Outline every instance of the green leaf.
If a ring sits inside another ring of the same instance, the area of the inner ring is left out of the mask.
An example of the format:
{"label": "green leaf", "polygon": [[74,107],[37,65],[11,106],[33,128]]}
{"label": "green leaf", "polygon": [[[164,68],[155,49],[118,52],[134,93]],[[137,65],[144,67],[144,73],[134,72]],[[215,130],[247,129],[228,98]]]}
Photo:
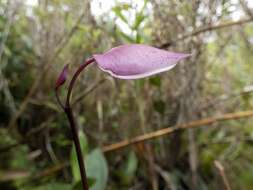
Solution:
{"label": "green leaf", "polygon": [[[81,180],[80,176],[80,172],[78,162],[77,156],[74,144],[73,144],[70,157],[70,161],[72,173],[74,180],[74,182],[77,182]],[[87,139],[84,133],[80,131],[79,132],[79,136],[81,148],[83,154],[86,155],[88,154],[88,144]]]}
{"label": "green leaf", "polygon": [[126,18],[122,13],[121,11],[122,11],[121,7],[117,6],[112,9],[113,11],[116,15],[118,17],[124,22],[127,24],[128,24],[128,20]]}
{"label": "green leaf", "polygon": [[159,101],[155,101],[153,105],[155,110],[159,113],[162,114],[164,114],[165,110],[165,102],[161,100],[157,100]]}
{"label": "green leaf", "polygon": [[106,188],[106,184],[108,179],[108,168],[106,160],[101,150],[99,149],[94,149],[86,158],[85,164],[86,166],[87,176],[92,179],[95,179],[95,181],[94,185],[91,186],[90,190],[103,190]]}
{"label": "green leaf", "polygon": [[129,183],[133,180],[133,179],[135,176],[135,174],[137,170],[138,164],[138,160],[135,153],[133,151],[131,152],[130,153],[128,157],[127,163],[124,174],[125,174],[125,176],[128,184]]}
{"label": "green leaf", "polygon": [[135,153],[132,151],[131,151],[128,157],[126,169],[126,174],[129,175],[133,175],[136,171],[138,164],[138,160]]}
{"label": "green leaf", "polygon": [[[86,171],[88,179],[88,182],[91,187],[90,189],[93,190],[103,190],[105,189],[108,177],[108,169],[106,161],[100,149],[96,149],[91,152],[91,153],[87,154],[88,150],[88,145],[87,140],[84,134],[85,133],[79,133],[80,143],[81,143],[82,153],[85,154],[85,159]],[[71,164],[71,168],[74,181],[75,184],[74,189],[79,189],[81,179],[80,174],[79,166],[75,149],[74,145],[72,148],[71,155],[71,161],[70,159]]]}
{"label": "green leaf", "polygon": [[135,177],[138,166],[138,160],[136,155],[134,151],[131,151],[128,155],[127,160],[124,164],[120,169],[121,170],[114,171],[116,176],[120,179],[120,182],[121,186],[128,186],[132,182]]}
{"label": "green leaf", "polygon": [[136,37],[136,43],[141,43],[142,39],[141,36],[139,32],[137,32]]}
{"label": "green leaf", "polygon": [[138,29],[140,25],[145,19],[145,16],[141,13],[143,12],[139,13],[136,15],[135,21],[132,27],[133,30],[138,30]]}
{"label": "green leaf", "polygon": [[[73,187],[72,190],[82,190],[83,189],[82,182],[81,181],[77,182]],[[94,184],[96,180],[92,178],[88,178],[87,181],[88,179],[88,184],[90,188],[93,184]]]}
{"label": "green leaf", "polygon": [[161,87],[161,77],[160,76],[157,76],[149,78],[149,83],[154,86]]}
{"label": "green leaf", "polygon": [[130,36],[121,31],[117,30],[117,34],[121,37],[127,42],[131,43],[135,43],[135,40]]}
{"label": "green leaf", "polygon": [[27,169],[27,168],[31,169],[31,163],[27,158],[28,152],[29,150],[27,146],[23,146],[19,148],[20,149],[15,150],[15,156],[10,160],[10,164],[12,168],[19,169]]}
{"label": "green leaf", "polygon": [[122,3],[120,6],[122,10],[127,10],[132,7],[131,6],[129,3]]}

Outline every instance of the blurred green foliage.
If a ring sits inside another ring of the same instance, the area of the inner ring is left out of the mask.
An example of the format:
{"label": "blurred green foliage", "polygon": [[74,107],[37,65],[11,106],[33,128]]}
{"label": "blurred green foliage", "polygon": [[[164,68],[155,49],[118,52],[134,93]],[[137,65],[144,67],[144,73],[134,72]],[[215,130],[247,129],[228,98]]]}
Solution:
{"label": "blurred green foliage", "polygon": [[[252,22],[212,30],[213,25],[221,24],[249,17],[247,8],[252,9],[249,5],[249,1],[155,1],[151,0],[137,1],[112,1],[113,5],[106,12],[104,1],[40,0],[36,5],[30,5],[31,1],[12,0],[14,1],[0,1],[0,190],[80,190],[81,186],[78,163],[66,119],[56,102],[53,90],[57,75],[65,64],[70,64],[70,76],[81,62],[93,54],[104,52],[112,47],[125,43],[145,43],[160,47],[163,43],[174,42],[165,49],[193,53],[192,58],[184,63],[180,63],[173,71],[149,78],[135,81],[123,81],[113,79],[93,66],[87,68],[76,85],[72,101],[84,96],[82,100],[74,104],[75,117],[79,128],[79,134],[86,165],[89,184],[92,190],[145,189],[196,189],[200,190],[213,189],[225,189],[223,180],[219,170],[213,164],[217,160],[222,164],[231,189],[240,189],[251,190],[253,185],[252,149],[253,135],[252,119],[232,120],[194,129],[194,141],[196,150],[197,180],[194,186],[192,166],[189,159],[193,152],[189,145],[191,144],[187,130],[144,143],[140,143],[114,152],[103,153],[103,146],[139,135],[201,118],[216,116],[225,113],[252,109],[253,75],[251,74],[253,59],[253,48],[252,44],[253,28]],[[211,30],[180,40],[180,37],[208,26]],[[99,83],[101,79],[106,79],[95,90],[86,96],[87,89]],[[8,125],[20,111],[14,126]],[[66,91],[62,88],[61,98],[65,99]],[[100,4],[103,9],[95,8]],[[34,88],[33,94],[28,93]],[[234,18],[239,14],[241,18]]]}
{"label": "blurred green foliage", "polygon": [[[100,149],[95,149],[91,151],[93,152],[88,153],[88,144],[87,139],[84,133],[80,132],[79,134],[80,142],[83,154],[85,155],[85,159],[86,171],[89,182],[92,190],[102,190],[106,188],[106,186],[108,178],[108,166],[103,154]],[[75,186],[76,186],[80,185],[81,181],[79,168],[78,161],[76,155],[75,148],[73,145],[71,152],[70,164],[71,164],[72,173]]]}

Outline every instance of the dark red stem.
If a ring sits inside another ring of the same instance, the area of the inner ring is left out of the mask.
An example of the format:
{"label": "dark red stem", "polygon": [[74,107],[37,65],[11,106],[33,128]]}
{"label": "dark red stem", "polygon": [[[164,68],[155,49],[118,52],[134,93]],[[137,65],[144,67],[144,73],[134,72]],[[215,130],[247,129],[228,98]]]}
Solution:
{"label": "dark red stem", "polygon": [[68,118],[72,134],[75,146],[75,148],[77,155],[78,161],[81,177],[82,184],[83,186],[83,190],[89,190],[89,188],[86,173],[85,167],[84,160],[81,149],[80,141],[79,139],[78,132],[74,119],[72,109],[70,107],[66,107],[64,110]]}
{"label": "dark red stem", "polygon": [[94,58],[90,58],[92,59],[89,59],[78,68],[71,80],[69,86],[66,101],[65,105],[64,110],[68,118],[70,125],[72,133],[76,151],[77,155],[78,161],[81,177],[82,184],[83,186],[83,190],[89,190],[85,167],[84,160],[81,149],[80,142],[78,134],[78,130],[75,123],[73,115],[72,106],[71,108],[70,100],[72,92],[75,82],[82,71],[86,66],[95,61]]}
{"label": "dark red stem", "polygon": [[95,62],[94,58],[91,58],[89,59],[78,68],[71,80],[68,88],[68,92],[66,102],[65,107],[70,107],[70,100],[72,92],[72,90],[74,86],[75,82],[79,75],[85,67],[91,63]]}
{"label": "dark red stem", "polygon": [[78,130],[74,119],[72,108],[70,102],[72,92],[75,82],[82,71],[88,65],[93,62],[95,62],[94,58],[90,58],[92,59],[89,59],[78,68],[71,80],[68,88],[67,99],[66,97],[65,107],[62,103],[58,95],[58,88],[56,88],[56,94],[57,100],[62,108],[63,108],[68,118],[74,142],[75,148],[77,155],[78,161],[81,177],[82,184],[83,186],[83,190],[89,190],[85,167],[84,160],[81,149],[80,142],[78,134]]}

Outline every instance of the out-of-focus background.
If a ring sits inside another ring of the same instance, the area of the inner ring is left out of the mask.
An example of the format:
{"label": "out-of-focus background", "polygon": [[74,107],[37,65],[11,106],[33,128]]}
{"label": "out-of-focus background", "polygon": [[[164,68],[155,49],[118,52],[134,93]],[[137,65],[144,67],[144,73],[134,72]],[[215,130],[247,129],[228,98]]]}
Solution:
{"label": "out-of-focus background", "polygon": [[[81,190],[79,172],[67,119],[58,105],[54,95],[55,80],[65,64],[70,64],[70,76],[82,62],[93,54],[104,52],[115,46],[128,43],[142,43],[173,51],[192,53],[192,57],[180,63],[171,71],[145,79],[129,81],[115,79],[98,69],[96,65],[89,66],[81,75],[72,98],[76,119],[80,132],[81,145],[85,156],[89,181],[92,190],[210,190],[251,190],[253,186],[253,121],[252,117],[253,103],[253,1],[247,0],[91,0],[0,0],[0,190]],[[114,146],[123,140],[131,139],[147,133],[148,139],[126,146]],[[173,131],[169,134],[163,131],[181,124],[188,124],[193,120],[194,124],[185,129]],[[61,97],[66,98],[66,85],[61,90]],[[156,138],[150,138],[156,133]]]}

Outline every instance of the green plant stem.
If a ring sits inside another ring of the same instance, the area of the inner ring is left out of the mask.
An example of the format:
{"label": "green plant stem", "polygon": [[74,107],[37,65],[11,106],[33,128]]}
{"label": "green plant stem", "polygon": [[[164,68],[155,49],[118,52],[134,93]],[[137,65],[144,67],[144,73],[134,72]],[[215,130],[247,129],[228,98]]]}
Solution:
{"label": "green plant stem", "polygon": [[68,118],[70,126],[72,132],[72,136],[74,141],[76,153],[77,155],[78,161],[81,177],[82,184],[83,186],[83,190],[89,190],[86,173],[85,167],[84,160],[81,149],[80,142],[78,134],[78,132],[74,119],[73,115],[73,111],[72,111],[71,107],[65,107],[64,110]]}

